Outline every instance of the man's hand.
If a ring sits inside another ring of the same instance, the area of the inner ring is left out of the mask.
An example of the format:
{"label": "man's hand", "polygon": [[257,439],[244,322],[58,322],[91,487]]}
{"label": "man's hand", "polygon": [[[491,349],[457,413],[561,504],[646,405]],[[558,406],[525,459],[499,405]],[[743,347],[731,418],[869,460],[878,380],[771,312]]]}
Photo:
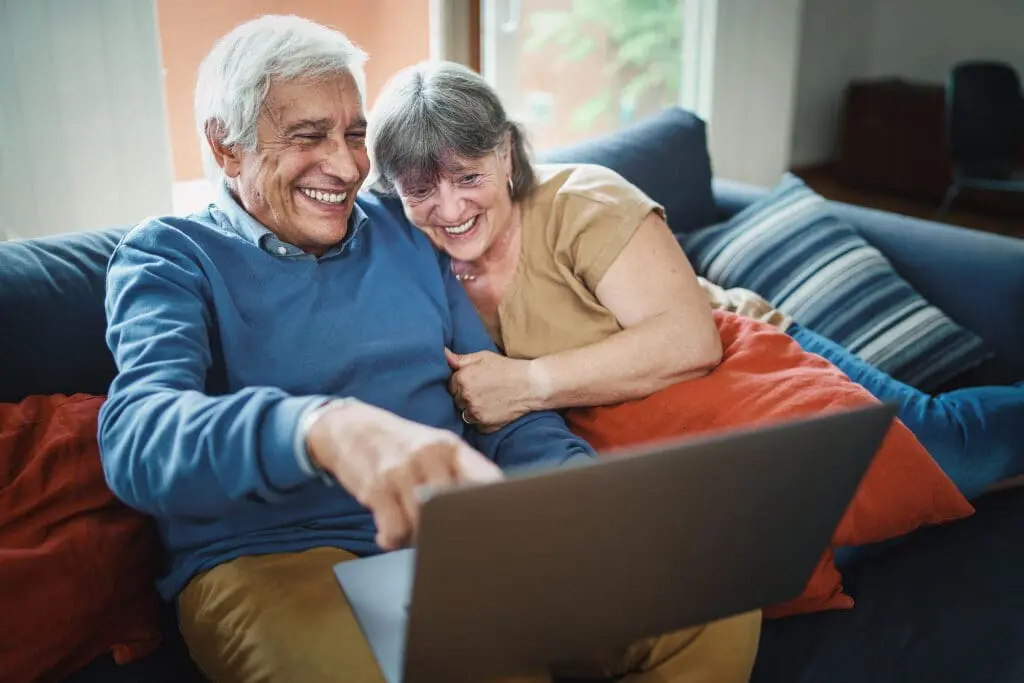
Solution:
{"label": "man's hand", "polygon": [[541,383],[529,361],[508,358],[490,351],[484,351],[461,355],[445,349],[446,357],[453,373],[449,382],[449,389],[459,409],[463,411],[463,419],[475,424],[480,431],[487,433],[495,431],[528,413],[541,409]]}
{"label": "man's hand", "polygon": [[498,467],[451,432],[422,425],[397,416],[387,411],[358,402],[347,402],[325,412],[311,426],[307,435],[307,444],[311,459],[315,465],[328,472],[363,505],[372,512],[377,530],[376,542],[383,549],[392,550],[410,543],[418,525],[419,500],[416,492],[420,486],[441,487],[461,483],[498,481],[504,476]]}

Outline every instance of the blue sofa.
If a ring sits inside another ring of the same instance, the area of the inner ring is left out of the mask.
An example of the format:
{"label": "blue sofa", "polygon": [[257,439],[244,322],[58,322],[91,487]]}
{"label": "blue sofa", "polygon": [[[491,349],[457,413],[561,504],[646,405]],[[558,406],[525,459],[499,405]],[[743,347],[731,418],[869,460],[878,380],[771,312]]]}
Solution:
{"label": "blue sofa", "polygon": [[[935,683],[1021,683],[1024,671],[1024,488],[986,495],[976,502],[977,513],[964,521],[916,532],[896,545],[862,557],[844,568],[844,583],[858,603],[853,610],[766,621],[753,680],[757,683],[878,683],[920,681]],[[103,288],[105,263],[124,227],[0,245],[0,402],[15,402],[33,394],[76,393],[104,394],[116,370],[104,342]],[[984,338],[995,351],[995,358],[958,380],[960,384],[1007,383],[1024,379],[1024,242],[844,205],[834,207],[890,258],[898,271],[927,298]],[[544,154],[544,161],[588,161],[613,167],[666,206],[672,229],[687,233],[729,217],[762,195],[765,190],[712,178],[703,122],[682,110],[673,109],[635,127],[589,143]],[[177,634],[172,608],[164,611],[166,643],[148,660],[120,667],[104,656],[67,680],[74,683],[98,681],[201,681]]]}

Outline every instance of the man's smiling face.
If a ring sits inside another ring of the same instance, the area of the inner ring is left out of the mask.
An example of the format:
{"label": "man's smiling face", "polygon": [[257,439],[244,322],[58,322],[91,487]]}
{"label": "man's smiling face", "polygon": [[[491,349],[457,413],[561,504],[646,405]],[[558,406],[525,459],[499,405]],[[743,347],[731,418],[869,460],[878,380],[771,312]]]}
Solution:
{"label": "man's smiling face", "polygon": [[319,257],[345,237],[356,194],[367,176],[370,164],[365,144],[366,124],[362,100],[354,79],[347,73],[316,79],[297,79],[271,83],[258,121],[256,150],[248,151],[235,146],[220,152],[222,168],[232,183],[238,199],[247,212],[281,239]]}

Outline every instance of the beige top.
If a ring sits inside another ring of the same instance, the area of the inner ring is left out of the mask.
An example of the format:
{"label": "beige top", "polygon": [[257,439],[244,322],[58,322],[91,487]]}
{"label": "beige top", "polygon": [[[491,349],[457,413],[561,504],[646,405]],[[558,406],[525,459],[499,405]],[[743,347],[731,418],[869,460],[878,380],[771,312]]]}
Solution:
{"label": "beige top", "polygon": [[[597,165],[568,165],[537,165],[537,188],[522,204],[521,254],[518,269],[498,307],[501,339],[494,342],[510,357],[530,359],[596,343],[623,329],[614,315],[595,298],[596,287],[651,210],[665,217],[664,208],[612,170]],[[724,290],[702,279],[713,308],[725,308],[788,327],[788,321],[760,296],[746,290]]]}

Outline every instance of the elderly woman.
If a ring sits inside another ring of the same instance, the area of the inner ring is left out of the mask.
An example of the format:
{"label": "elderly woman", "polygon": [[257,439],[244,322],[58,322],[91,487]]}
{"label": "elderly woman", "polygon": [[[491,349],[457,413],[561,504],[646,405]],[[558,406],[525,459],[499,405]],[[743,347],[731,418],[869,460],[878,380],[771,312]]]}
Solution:
{"label": "elderly woman", "polygon": [[490,352],[451,360],[459,369],[455,386],[468,418],[491,430],[535,409],[611,404],[647,396],[669,385],[706,374],[721,361],[722,347],[706,296],[667,225],[662,207],[611,171],[598,166],[533,166],[528,160],[523,131],[508,119],[495,93],[478,75],[456,64],[421,65],[398,74],[377,100],[368,133],[379,184],[400,196],[408,218],[453,259],[453,269],[505,357]]}
{"label": "elderly woman", "polygon": [[849,352],[795,325],[752,292],[722,289],[698,279],[666,223],[663,208],[611,170],[591,165],[533,165],[529,160],[522,128],[509,120],[496,93],[478,74],[453,63],[422,63],[396,74],[380,95],[370,117],[369,142],[379,190],[399,195],[407,217],[452,259],[452,267],[504,356],[488,352],[448,357],[454,371],[450,387],[465,419],[491,431],[530,411],[612,405],[649,396],[668,387],[709,373],[723,358],[720,337],[708,303],[761,318],[789,332],[806,349],[825,357],[881,399],[899,403],[900,416],[966,494],[975,495],[997,480],[1023,471],[1024,440],[1012,438],[1024,413],[1024,387],[989,388],[976,396],[928,397],[868,367]]}

